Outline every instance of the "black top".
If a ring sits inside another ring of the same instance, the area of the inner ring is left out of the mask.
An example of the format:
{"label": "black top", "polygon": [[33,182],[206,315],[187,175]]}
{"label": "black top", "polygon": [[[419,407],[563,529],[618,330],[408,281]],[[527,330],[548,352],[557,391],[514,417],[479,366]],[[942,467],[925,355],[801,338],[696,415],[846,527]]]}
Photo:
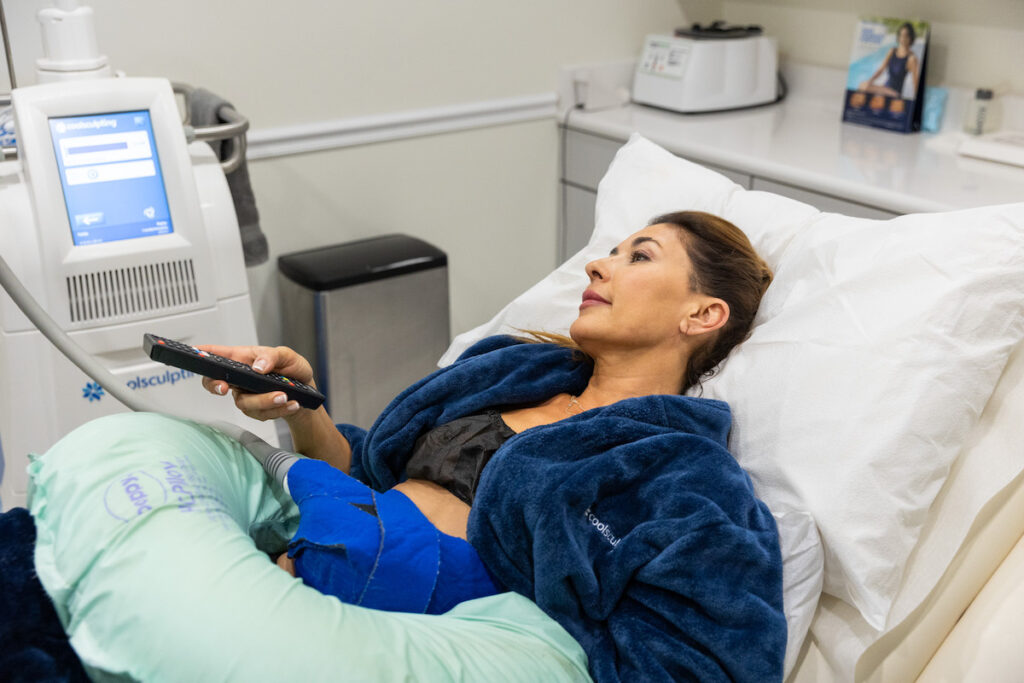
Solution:
{"label": "black top", "polygon": [[472,505],[483,469],[496,451],[516,433],[503,421],[498,411],[489,410],[484,413],[462,417],[428,431],[416,441],[412,455],[406,466],[407,475],[412,478],[429,480],[443,487],[468,504]]}

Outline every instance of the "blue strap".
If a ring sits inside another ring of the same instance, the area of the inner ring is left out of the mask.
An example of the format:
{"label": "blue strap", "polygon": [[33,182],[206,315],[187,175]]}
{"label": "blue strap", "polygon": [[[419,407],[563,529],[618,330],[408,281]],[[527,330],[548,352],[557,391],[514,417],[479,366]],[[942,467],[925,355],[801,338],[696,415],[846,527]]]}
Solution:
{"label": "blue strap", "polygon": [[288,475],[289,490],[300,510],[299,527],[289,546],[288,555],[295,560],[297,573],[308,585],[349,603],[377,609],[421,613],[426,611],[433,593],[440,561],[439,533],[410,500],[398,491],[378,493],[338,470],[320,461],[304,460],[293,466]]}

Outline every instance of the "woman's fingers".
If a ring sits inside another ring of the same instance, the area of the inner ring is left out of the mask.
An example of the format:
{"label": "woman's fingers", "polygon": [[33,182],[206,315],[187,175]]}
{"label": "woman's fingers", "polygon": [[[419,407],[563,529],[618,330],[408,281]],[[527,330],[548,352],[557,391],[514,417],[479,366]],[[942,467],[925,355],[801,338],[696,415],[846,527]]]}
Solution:
{"label": "woman's fingers", "polygon": [[256,371],[263,374],[274,372],[281,374],[308,384],[312,383],[312,368],[306,359],[290,348],[282,346],[275,347],[257,346],[236,346],[198,345],[198,349],[248,364]]}
{"label": "woman's fingers", "polygon": [[276,349],[262,346],[231,346],[209,345],[198,345],[194,348],[250,365],[262,373],[273,369],[277,355]]}
{"label": "woman's fingers", "polygon": [[242,391],[236,388],[231,388],[236,407],[247,416],[259,420],[267,420],[290,416],[297,412],[301,406],[295,401],[289,401],[286,395],[282,392],[275,392],[260,394],[255,394]]}
{"label": "woman's fingers", "polygon": [[312,368],[307,360],[289,347],[280,346],[275,348],[261,347],[259,357],[268,361],[268,367],[264,370],[254,366],[258,371],[265,372],[273,371],[304,383],[312,385],[313,381]]}
{"label": "woman's fingers", "polygon": [[228,384],[222,380],[216,380],[206,377],[202,377],[202,385],[208,392],[219,395],[225,395],[230,388]]}
{"label": "woman's fingers", "polygon": [[[196,349],[250,365],[258,372],[263,374],[275,372],[308,384],[313,384],[311,367],[306,359],[288,347],[242,346],[196,345]],[[242,391],[221,380],[216,380],[204,377],[201,384],[208,392],[218,395],[224,395],[231,391],[237,407],[245,414],[255,419],[266,420],[294,415],[299,409],[297,402],[289,401],[283,392],[274,392],[262,394],[255,394]]]}

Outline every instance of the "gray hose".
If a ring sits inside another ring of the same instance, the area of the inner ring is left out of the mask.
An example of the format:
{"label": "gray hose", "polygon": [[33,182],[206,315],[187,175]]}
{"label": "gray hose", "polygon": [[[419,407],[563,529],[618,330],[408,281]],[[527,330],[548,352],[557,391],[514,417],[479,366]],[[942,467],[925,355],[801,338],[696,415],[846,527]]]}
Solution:
{"label": "gray hose", "polygon": [[58,350],[106,390],[112,396],[133,411],[163,413],[186,418],[210,426],[239,441],[264,468],[267,473],[287,489],[286,478],[288,470],[301,457],[295,454],[273,446],[251,432],[235,425],[220,421],[210,421],[163,407],[145,399],[131,391],[63,331],[59,325],[38,303],[19,280],[7,263],[0,254],[0,283],[25,315]]}
{"label": "gray hose", "polygon": [[211,426],[221,431],[228,436],[236,439],[263,467],[266,473],[284,487],[285,491],[290,493],[287,483],[287,475],[292,465],[300,460],[300,456],[286,450],[272,446],[262,439],[248,431],[229,423],[219,422],[210,422]]}

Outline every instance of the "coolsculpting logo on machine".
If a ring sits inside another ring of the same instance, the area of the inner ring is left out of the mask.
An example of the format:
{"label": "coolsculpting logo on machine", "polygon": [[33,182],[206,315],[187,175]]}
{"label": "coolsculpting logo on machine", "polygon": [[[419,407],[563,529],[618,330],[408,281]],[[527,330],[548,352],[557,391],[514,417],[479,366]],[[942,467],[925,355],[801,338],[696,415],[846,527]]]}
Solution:
{"label": "coolsculpting logo on machine", "polygon": [[129,388],[135,390],[148,388],[166,384],[172,385],[178,382],[195,377],[195,373],[187,370],[182,370],[167,370],[161,374],[157,374],[146,376],[138,376],[126,384]]}
{"label": "coolsculpting logo on machine", "polygon": [[[138,376],[127,382],[128,388],[134,390],[144,389],[164,385],[173,385],[180,381],[187,380],[195,377],[195,373],[185,370],[166,370],[161,374],[156,374],[145,376]],[[105,394],[103,388],[95,382],[90,382],[82,389],[84,398],[91,402],[101,400]]]}
{"label": "coolsculpting logo on machine", "polygon": [[87,399],[89,402],[101,400],[105,393],[101,385],[95,382],[89,382],[83,389],[83,398]]}

